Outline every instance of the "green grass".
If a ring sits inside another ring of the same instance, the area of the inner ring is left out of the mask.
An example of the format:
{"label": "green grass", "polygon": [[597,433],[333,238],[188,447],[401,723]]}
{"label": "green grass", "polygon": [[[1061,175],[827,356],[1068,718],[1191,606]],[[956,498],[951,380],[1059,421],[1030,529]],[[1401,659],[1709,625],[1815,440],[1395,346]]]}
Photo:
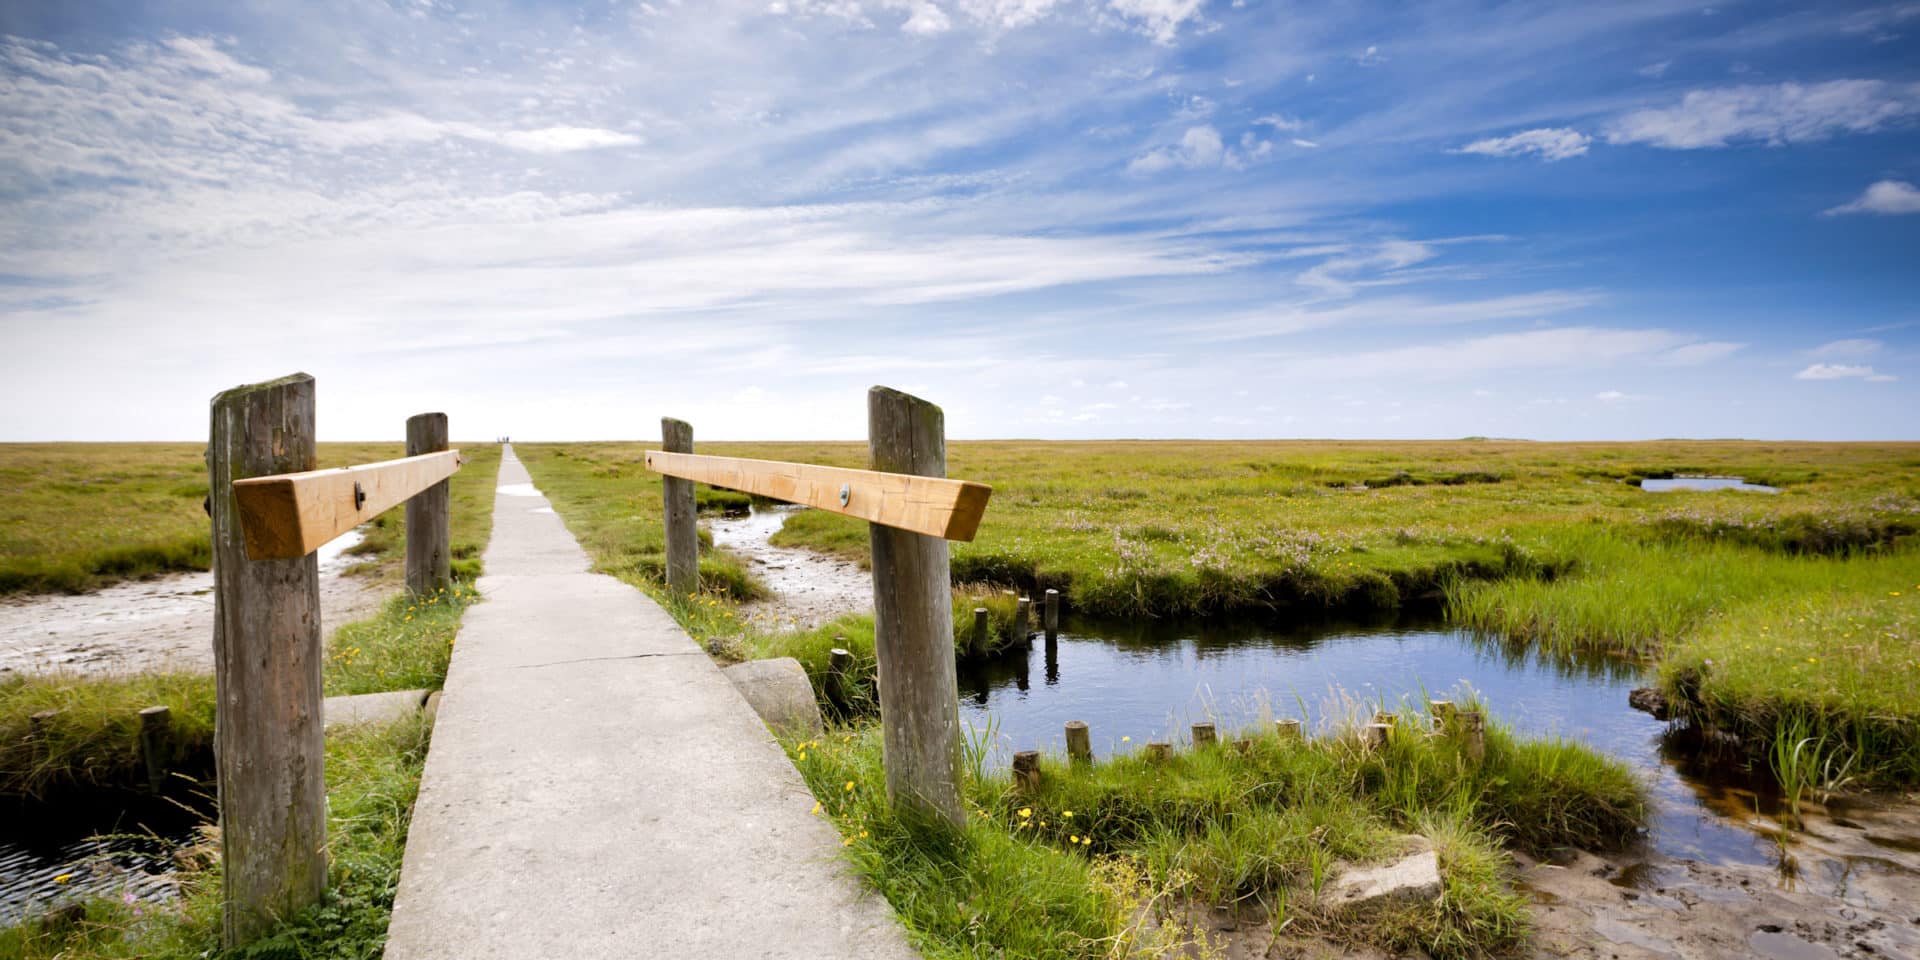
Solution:
{"label": "green grass", "polygon": [[[207,517],[203,509],[207,485],[203,443],[78,443],[70,444],[0,444],[0,594],[83,592],[119,581],[164,573],[210,569],[211,557]],[[471,578],[490,529],[493,479],[497,471],[498,446],[474,443],[461,448],[469,463],[452,479],[453,506],[452,551],[456,573]],[[376,573],[390,577],[404,546],[403,511],[397,508],[375,521],[354,553],[373,561]],[[317,450],[321,466],[342,466],[404,456],[403,443],[321,443]]]}
{"label": "green grass", "polygon": [[[1611,653],[1650,664],[1688,714],[1740,734],[1763,759],[1779,715],[1792,710],[1857,754],[1863,782],[1920,784],[1920,689],[1904,683],[1914,639],[1906,621],[1889,621],[1870,646],[1843,626],[1903,583],[1910,601],[1920,597],[1920,445],[1672,441],[1628,444],[1555,444],[1467,440],[1447,442],[956,442],[949,444],[949,474],[990,483],[995,491],[976,542],[953,545],[954,582],[1061,591],[1075,613],[1124,618],[1201,615],[1271,617],[1422,606],[1446,610],[1454,620],[1555,654]],[[646,444],[520,444],[521,457],[602,568],[656,592],[662,551],[658,479],[641,465]],[[730,617],[729,598],[752,588],[718,576],[713,597],[674,609],[708,648],[728,657],[795,655],[820,680],[836,633],[858,657],[870,657],[871,624],[854,618],[793,636],[751,631]],[[869,542],[863,523],[809,510],[790,517],[774,542],[865,560]],[[702,444],[708,453],[864,467],[863,444]],[[1647,494],[1634,481],[1678,474],[1731,474],[1782,487],[1778,496],[1730,491]],[[956,601],[956,642],[963,642],[971,607]],[[731,558],[715,555],[715,568],[736,570]],[[1828,655],[1852,644],[1860,655]]]}
{"label": "green grass", "polygon": [[330,888],[325,902],[285,921],[270,935],[242,950],[224,954],[219,947],[221,880],[218,867],[185,874],[182,900],[170,905],[130,904],[105,898],[86,902],[81,916],[65,915],[56,920],[35,920],[0,930],[0,956],[32,960],[118,960],[122,958],[201,958],[219,956],[239,958],[320,957],[365,960],[380,957],[399,875],[406,834],[430,735],[430,722],[417,716],[387,725],[330,730],[326,746]]}
{"label": "green grass", "polygon": [[[866,725],[787,747],[820,802],[817,811],[840,829],[851,865],[891,901],[919,948],[934,958],[988,956],[1070,958],[1168,954],[1193,935],[1186,922],[1217,907],[1288,922],[1291,931],[1398,950],[1421,948],[1442,959],[1510,952],[1525,942],[1528,926],[1524,901],[1508,882],[1503,843],[1537,850],[1565,845],[1605,847],[1628,841],[1645,815],[1641,787],[1624,767],[1569,743],[1519,741],[1496,723],[1488,732],[1484,761],[1475,765],[1451,741],[1413,732],[1425,719],[1409,712],[1385,751],[1369,752],[1347,731],[1300,743],[1255,730],[1245,755],[1226,745],[1179,754],[1164,765],[1130,754],[1091,764],[1044,760],[1039,792],[1020,794],[1004,775],[975,773],[964,784],[969,820],[957,835],[899,818],[885,801],[877,729]],[[1351,917],[1319,896],[1335,861],[1372,862],[1396,856],[1406,833],[1425,835],[1439,850],[1447,889],[1440,901]]]}

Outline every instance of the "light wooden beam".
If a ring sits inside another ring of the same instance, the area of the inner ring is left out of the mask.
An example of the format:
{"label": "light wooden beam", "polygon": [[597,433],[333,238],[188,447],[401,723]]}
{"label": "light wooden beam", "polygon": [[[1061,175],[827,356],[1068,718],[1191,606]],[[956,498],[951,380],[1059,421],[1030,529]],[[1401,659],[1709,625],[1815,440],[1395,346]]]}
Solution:
{"label": "light wooden beam", "polygon": [[451,476],[462,465],[458,449],[351,467],[234,480],[232,487],[241,517],[247,555],[252,560],[287,559],[305,556],[329,541]]}
{"label": "light wooden beam", "polygon": [[949,540],[972,541],[991,495],[991,486],[968,481],[773,461],[650,451],[646,452],[646,467],[654,472],[856,517],[873,523]]}

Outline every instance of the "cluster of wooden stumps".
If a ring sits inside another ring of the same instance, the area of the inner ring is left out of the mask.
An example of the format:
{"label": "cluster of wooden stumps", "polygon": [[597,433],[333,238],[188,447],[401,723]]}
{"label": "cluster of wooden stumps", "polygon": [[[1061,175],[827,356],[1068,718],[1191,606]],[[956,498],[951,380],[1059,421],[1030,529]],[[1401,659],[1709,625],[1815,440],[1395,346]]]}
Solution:
{"label": "cluster of wooden stumps", "polygon": [[[968,656],[972,658],[987,656],[991,646],[990,611],[983,606],[973,608],[973,620],[967,647]],[[1057,641],[1061,609],[1061,596],[1058,590],[1050,588],[1044,592],[1041,608],[1042,631],[1047,642]],[[1023,642],[1031,637],[1034,632],[1031,625],[1033,602],[1030,596],[1022,595],[1017,598],[1010,635],[1017,642]]]}
{"label": "cluster of wooden stumps", "polygon": [[[1430,701],[1433,735],[1451,739],[1460,744],[1463,753],[1476,764],[1484,758],[1485,715],[1481,710],[1461,710],[1451,701]],[[1360,745],[1369,750],[1384,750],[1399,725],[1399,716],[1380,710],[1359,732]],[[1029,792],[1037,790],[1041,780],[1039,750],[1018,751],[1013,755],[1012,772],[1016,788]],[[1092,763],[1091,730],[1084,721],[1066,721],[1064,732],[1068,758],[1072,763]],[[1218,749],[1220,742],[1216,725],[1210,721],[1194,722],[1190,728],[1191,746],[1194,751]],[[1276,737],[1283,743],[1300,743],[1304,737],[1302,720],[1294,719],[1274,720]],[[1148,741],[1144,748],[1145,757],[1154,762],[1165,762],[1172,758],[1175,746],[1169,738]],[[1232,740],[1232,748],[1242,755],[1251,752],[1252,738]]]}

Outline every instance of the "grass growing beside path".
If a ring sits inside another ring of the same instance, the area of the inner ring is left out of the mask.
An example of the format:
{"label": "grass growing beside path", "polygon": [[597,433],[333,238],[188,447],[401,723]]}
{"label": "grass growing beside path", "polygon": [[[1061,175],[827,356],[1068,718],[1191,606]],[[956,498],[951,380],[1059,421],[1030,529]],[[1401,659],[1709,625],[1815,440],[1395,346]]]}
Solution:
{"label": "grass growing beside path", "polygon": [[[836,823],[854,867],[889,899],[926,956],[1068,958],[1175,955],[1221,909],[1291,939],[1310,936],[1451,958],[1511,952],[1529,933],[1525,901],[1504,876],[1503,843],[1537,850],[1566,845],[1603,848],[1626,841],[1645,815],[1641,788],[1623,766],[1565,742],[1518,740],[1497,725],[1488,731],[1484,761],[1474,764],[1452,741],[1424,735],[1425,717],[1408,711],[1385,751],[1367,751],[1348,730],[1300,743],[1256,730],[1244,755],[1228,744],[1182,753],[1163,765],[1134,754],[1092,764],[1044,763],[1041,790],[1019,794],[1005,776],[974,772],[966,781],[969,822],[957,837],[903,821],[886,804],[878,732],[870,725],[787,746],[819,801],[816,812]],[[1398,854],[1409,832],[1427,837],[1439,852],[1446,889],[1442,898],[1362,916],[1343,911],[1321,895],[1336,860],[1373,863]]]}
{"label": "grass growing beside path", "polygon": [[[80,592],[119,581],[162,573],[210,569],[211,557],[207,516],[202,505],[208,491],[203,443],[67,443],[59,444],[0,444],[0,594]],[[452,545],[456,574],[470,578],[490,528],[493,478],[497,471],[498,447],[490,443],[460,447],[469,462],[453,479]],[[373,523],[357,553],[389,569],[404,549],[403,510],[396,509]],[[404,456],[404,443],[321,443],[317,449],[321,467],[342,466]]]}

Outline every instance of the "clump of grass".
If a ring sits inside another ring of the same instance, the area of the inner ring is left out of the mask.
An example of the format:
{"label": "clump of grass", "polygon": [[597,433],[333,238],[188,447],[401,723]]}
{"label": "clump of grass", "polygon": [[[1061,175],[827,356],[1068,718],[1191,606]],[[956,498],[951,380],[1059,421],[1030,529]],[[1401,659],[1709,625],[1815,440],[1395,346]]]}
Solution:
{"label": "clump of grass", "polygon": [[330,696],[412,689],[438,689],[443,685],[460,623],[466,608],[480,598],[474,586],[457,581],[450,586],[427,595],[402,594],[389,599],[374,617],[341,626],[331,638],[324,665],[325,693]]}
{"label": "clump of grass", "polygon": [[[1452,741],[1416,734],[1410,725],[1394,736],[1385,754],[1367,750],[1348,732],[1297,743],[1255,730],[1244,753],[1226,745],[1180,753],[1165,764],[1128,754],[1087,765],[1044,759],[1039,791],[1019,793],[1004,774],[970,777],[964,787],[969,821],[956,836],[900,822],[886,804],[876,727],[857,727],[787,747],[819,800],[816,812],[835,821],[855,866],[893,902],[921,947],[933,956],[1123,956],[1197,907],[1248,911],[1348,942],[1457,958],[1507,951],[1525,941],[1525,902],[1508,885],[1500,840],[1542,846],[1617,844],[1630,837],[1645,815],[1641,787],[1621,765],[1570,745],[1519,741],[1497,726],[1489,731],[1483,763],[1469,763]],[[1366,862],[1394,856],[1410,831],[1427,837],[1441,854],[1447,887],[1443,898],[1364,916],[1348,916],[1318,898],[1337,860]]]}
{"label": "clump of grass", "polygon": [[173,769],[210,769],[215,700],[211,676],[191,673],[148,673],[103,679],[62,676],[18,676],[0,679],[0,772],[0,798],[47,800],[72,793],[132,787],[145,782],[139,743],[139,710],[149,706],[169,707]]}

